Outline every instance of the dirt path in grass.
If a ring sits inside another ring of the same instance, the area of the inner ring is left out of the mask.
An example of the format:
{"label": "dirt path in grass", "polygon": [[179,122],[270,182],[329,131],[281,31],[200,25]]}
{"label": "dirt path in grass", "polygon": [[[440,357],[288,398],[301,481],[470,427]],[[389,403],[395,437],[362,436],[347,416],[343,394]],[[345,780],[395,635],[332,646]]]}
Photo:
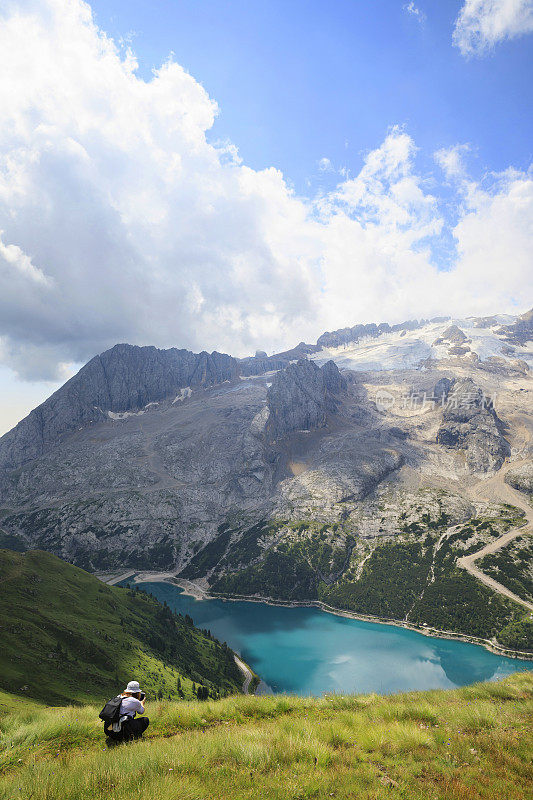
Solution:
{"label": "dirt path in grass", "polygon": [[244,694],[250,694],[250,685],[253,679],[253,674],[246,664],[238,658],[238,656],[234,655],[234,659],[237,666],[240,670],[244,676],[244,680],[242,690]]}

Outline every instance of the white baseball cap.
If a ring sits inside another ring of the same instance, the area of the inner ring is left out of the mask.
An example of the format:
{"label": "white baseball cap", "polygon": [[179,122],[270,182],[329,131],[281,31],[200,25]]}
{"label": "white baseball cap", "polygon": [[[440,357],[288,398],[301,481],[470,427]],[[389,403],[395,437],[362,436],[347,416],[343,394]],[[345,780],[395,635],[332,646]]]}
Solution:
{"label": "white baseball cap", "polygon": [[137,693],[141,691],[140,688],[139,682],[135,681],[130,681],[124,691],[127,692],[133,693]]}

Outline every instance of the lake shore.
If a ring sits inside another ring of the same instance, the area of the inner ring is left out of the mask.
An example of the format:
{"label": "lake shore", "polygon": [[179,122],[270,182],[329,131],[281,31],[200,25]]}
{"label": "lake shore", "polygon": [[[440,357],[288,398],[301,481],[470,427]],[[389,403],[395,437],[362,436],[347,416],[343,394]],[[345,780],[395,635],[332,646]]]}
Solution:
{"label": "lake shore", "polygon": [[[134,583],[159,582],[165,582],[170,583],[182,589],[184,594],[190,596],[199,601],[217,599],[232,602],[253,602],[282,607],[293,607],[316,608],[330,614],[346,618],[360,621],[404,628],[430,637],[461,641],[481,646],[494,654],[519,660],[533,661],[533,653],[526,653],[506,649],[489,640],[452,631],[444,631],[427,626],[417,626],[401,620],[387,619],[353,612],[332,607],[318,600],[298,601],[286,601],[270,597],[237,595],[232,596],[209,592],[206,586],[194,581],[180,578],[173,573],[144,571],[134,574]],[[107,583],[115,582],[117,576],[111,576]]]}

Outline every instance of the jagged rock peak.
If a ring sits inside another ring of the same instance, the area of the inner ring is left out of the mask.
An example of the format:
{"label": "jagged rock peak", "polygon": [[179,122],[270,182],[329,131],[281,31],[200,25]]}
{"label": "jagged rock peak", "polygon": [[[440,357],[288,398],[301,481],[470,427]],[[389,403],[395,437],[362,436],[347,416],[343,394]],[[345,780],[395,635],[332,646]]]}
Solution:
{"label": "jagged rock peak", "polygon": [[321,369],[325,387],[330,392],[335,395],[337,395],[347,390],[347,381],[341,374],[337,366],[333,360],[329,360]]}
{"label": "jagged rock peak", "polygon": [[269,414],[265,429],[267,438],[273,440],[300,430],[313,430],[326,425],[328,413],[333,413],[337,408],[337,397],[348,388],[334,361],[330,361],[320,369],[312,360],[300,359],[296,364],[292,364],[275,375],[267,393],[267,403]]}
{"label": "jagged rock peak", "polygon": [[457,325],[453,324],[446,329],[442,335],[442,338],[447,341],[458,344],[461,344],[467,340],[467,336]]}
{"label": "jagged rock peak", "polygon": [[176,393],[182,388],[190,386],[208,386],[237,378],[239,374],[238,362],[233,357],[216,352],[195,354],[187,350],[174,348],[162,350],[152,346],[141,347],[127,344],[119,344],[95,357],[49,398],[0,439],[0,468],[14,468],[42,454],[63,436],[85,426],[107,418],[107,412],[119,412],[142,408],[150,402],[157,402]]}

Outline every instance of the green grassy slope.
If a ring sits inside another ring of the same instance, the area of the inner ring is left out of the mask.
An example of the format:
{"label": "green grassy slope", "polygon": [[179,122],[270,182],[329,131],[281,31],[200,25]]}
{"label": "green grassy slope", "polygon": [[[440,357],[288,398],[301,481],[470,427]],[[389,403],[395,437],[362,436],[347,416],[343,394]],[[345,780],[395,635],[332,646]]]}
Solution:
{"label": "green grassy slope", "polygon": [[452,691],[433,691],[389,696],[332,696],[319,699],[272,696],[259,698],[240,696],[209,703],[164,703],[147,705],[151,723],[144,741],[106,749],[97,716],[97,707],[54,709],[28,705],[0,716],[0,797],[45,800],[271,800],[336,799],[380,800],[393,797],[408,800],[524,800],[530,797],[533,778],[532,751],[533,674],[517,674],[499,683],[480,684]]}
{"label": "green grassy slope", "polygon": [[144,593],[104,585],[92,575],[45,552],[31,551],[24,554],[0,549],[0,688],[53,703],[100,701],[122,689],[129,679],[138,679],[151,696],[179,698],[179,680],[184,698],[192,698],[192,682],[205,684],[214,692],[236,692],[242,684],[242,677],[233,660],[232,652],[193,626],[191,621],[174,614]]}

